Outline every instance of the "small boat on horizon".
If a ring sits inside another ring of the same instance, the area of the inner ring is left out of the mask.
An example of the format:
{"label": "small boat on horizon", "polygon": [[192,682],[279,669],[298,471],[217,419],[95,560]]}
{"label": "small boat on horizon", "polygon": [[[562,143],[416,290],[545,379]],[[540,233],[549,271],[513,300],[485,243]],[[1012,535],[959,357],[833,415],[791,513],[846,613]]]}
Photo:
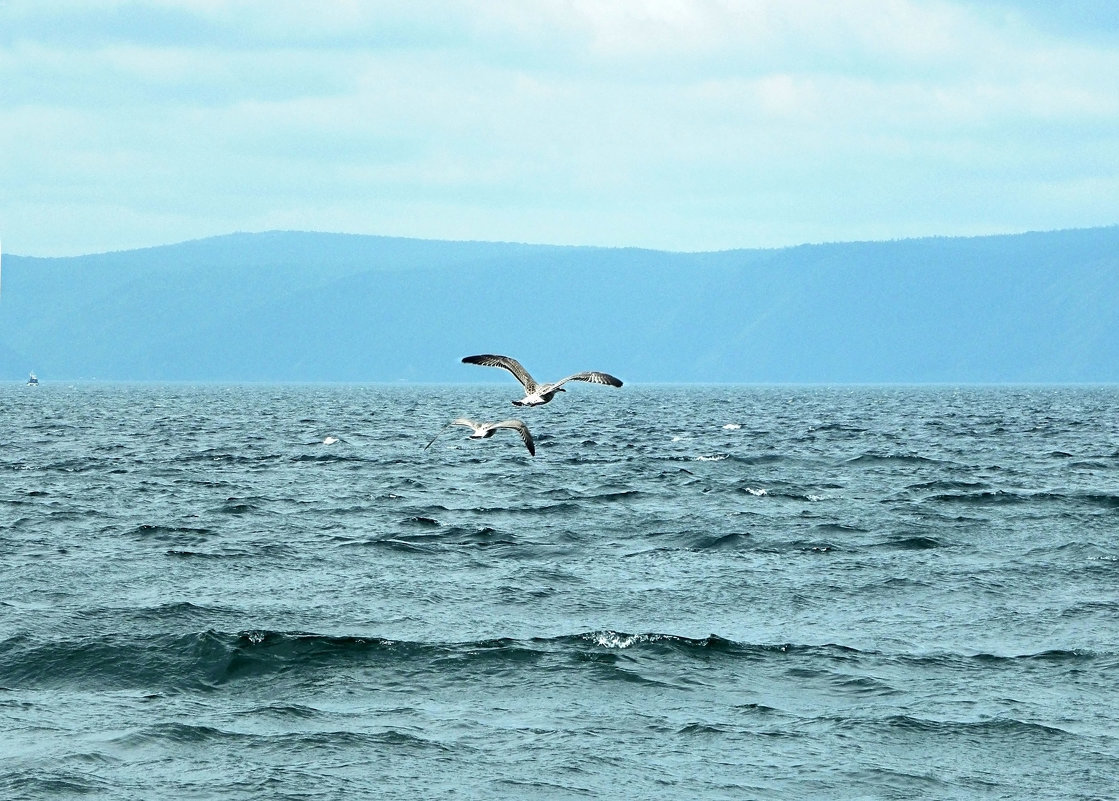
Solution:
{"label": "small boat on horizon", "polygon": [[28,385],[38,385],[39,381],[35,373],[33,372],[29,374],[27,382]]}

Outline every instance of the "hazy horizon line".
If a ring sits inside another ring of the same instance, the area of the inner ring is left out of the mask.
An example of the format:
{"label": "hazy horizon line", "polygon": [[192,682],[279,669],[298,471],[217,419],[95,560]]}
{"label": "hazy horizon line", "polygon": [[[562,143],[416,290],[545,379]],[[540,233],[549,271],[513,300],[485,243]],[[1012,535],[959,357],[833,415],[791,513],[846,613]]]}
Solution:
{"label": "hazy horizon line", "polygon": [[779,251],[805,247],[916,242],[951,239],[970,240],[1109,229],[1119,227],[1119,221],[1104,225],[1088,225],[1057,228],[996,231],[980,234],[937,234],[876,239],[862,239],[805,241],[776,246],[755,246],[745,245],[737,247],[689,250],[678,250],[632,245],[607,245],[545,242],[499,239],[465,239],[407,236],[377,233],[362,233],[308,229],[267,229],[255,231],[238,230],[173,241],[108,250],[99,250],[63,255],[40,255],[25,253],[0,253],[15,258],[54,260],[92,257],[166,248],[240,236],[248,237],[287,234],[329,236],[458,244],[479,244],[602,250],[632,250],[672,254],[702,254],[744,251]]}

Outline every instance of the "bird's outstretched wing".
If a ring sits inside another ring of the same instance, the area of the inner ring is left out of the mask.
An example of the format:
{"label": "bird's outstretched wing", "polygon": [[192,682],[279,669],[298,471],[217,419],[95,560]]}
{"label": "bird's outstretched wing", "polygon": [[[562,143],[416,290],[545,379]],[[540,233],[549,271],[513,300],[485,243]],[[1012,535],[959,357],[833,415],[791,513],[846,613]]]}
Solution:
{"label": "bird's outstretched wing", "polygon": [[537,385],[535,380],[517,360],[507,356],[490,354],[482,354],[462,358],[462,362],[484,366],[498,367],[508,370],[521,384],[528,393],[533,392]]}
{"label": "bird's outstretched wing", "polygon": [[550,385],[553,388],[557,388],[566,382],[574,380],[619,387],[624,384],[621,380],[609,374],[596,371],[585,371],[567,377]]}
{"label": "bird's outstretched wing", "polygon": [[535,446],[533,438],[527,426],[521,420],[511,419],[492,424],[494,428],[508,428],[516,430],[519,434],[531,456],[535,456]]}
{"label": "bird's outstretched wing", "polygon": [[425,446],[424,450],[427,450],[439,435],[452,425],[461,425],[475,428],[478,426],[475,422],[463,417],[460,417],[453,420],[441,428]]}

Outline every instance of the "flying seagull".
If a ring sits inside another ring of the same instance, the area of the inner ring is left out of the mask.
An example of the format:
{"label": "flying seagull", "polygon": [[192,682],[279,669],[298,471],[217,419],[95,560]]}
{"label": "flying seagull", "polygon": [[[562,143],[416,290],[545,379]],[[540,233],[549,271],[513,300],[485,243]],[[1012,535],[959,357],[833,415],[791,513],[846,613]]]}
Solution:
{"label": "flying seagull", "polygon": [[460,417],[453,420],[437,433],[425,447],[425,451],[445,429],[453,425],[461,425],[473,429],[473,433],[468,436],[472,439],[480,439],[492,437],[498,429],[505,428],[516,430],[519,434],[530,454],[535,456],[535,446],[533,438],[528,428],[522,421],[513,419],[490,423],[482,423],[473,421],[464,417]]}
{"label": "flying seagull", "polygon": [[538,406],[551,401],[556,392],[566,391],[561,387],[564,383],[574,380],[617,387],[621,387],[623,382],[617,378],[606,373],[594,371],[581,372],[552,383],[538,384],[519,362],[511,357],[488,354],[463,357],[462,362],[484,366],[499,367],[508,370],[523,386],[525,393],[524,399],[511,401],[516,406]]}

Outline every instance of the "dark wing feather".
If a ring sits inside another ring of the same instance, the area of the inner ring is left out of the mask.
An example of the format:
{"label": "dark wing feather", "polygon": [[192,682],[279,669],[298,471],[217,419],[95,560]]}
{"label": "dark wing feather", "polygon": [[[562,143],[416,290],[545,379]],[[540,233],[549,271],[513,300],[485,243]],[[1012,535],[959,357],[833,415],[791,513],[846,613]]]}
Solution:
{"label": "dark wing feather", "polygon": [[551,387],[556,388],[569,381],[573,380],[619,387],[624,384],[621,380],[609,374],[595,371],[586,371],[569,376],[551,385]]}
{"label": "dark wing feather", "polygon": [[490,354],[483,354],[465,357],[461,360],[464,363],[503,368],[509,371],[521,384],[530,394],[536,387],[536,382],[523,366],[515,359],[506,356]]}
{"label": "dark wing feather", "polygon": [[507,420],[493,424],[493,428],[511,428],[518,432],[530,454],[535,456],[535,446],[533,438],[527,426],[521,420]]}

